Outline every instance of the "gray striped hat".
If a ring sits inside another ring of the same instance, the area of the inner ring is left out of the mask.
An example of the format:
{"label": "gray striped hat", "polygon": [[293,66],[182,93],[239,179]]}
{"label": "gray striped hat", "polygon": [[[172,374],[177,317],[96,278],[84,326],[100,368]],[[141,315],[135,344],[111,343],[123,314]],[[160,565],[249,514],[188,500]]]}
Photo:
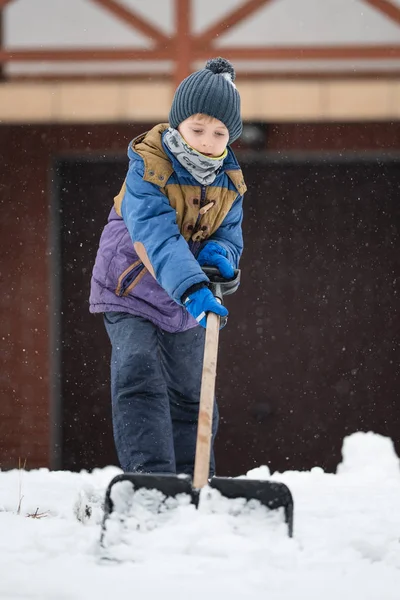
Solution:
{"label": "gray striped hat", "polygon": [[235,70],[229,61],[220,57],[209,60],[204,68],[190,75],[182,81],[175,92],[169,116],[169,124],[176,129],[181,122],[193,115],[200,113],[208,115],[222,121],[229,131],[229,143],[233,143],[242,133],[242,123],[240,111],[240,96],[234,83],[235,77]]}

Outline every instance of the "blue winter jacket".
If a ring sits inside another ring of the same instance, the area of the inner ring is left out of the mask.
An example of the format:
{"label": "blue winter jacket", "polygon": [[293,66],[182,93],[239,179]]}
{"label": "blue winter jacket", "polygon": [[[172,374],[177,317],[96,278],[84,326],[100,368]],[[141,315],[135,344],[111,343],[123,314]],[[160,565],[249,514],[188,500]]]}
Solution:
{"label": "blue winter jacket", "polygon": [[[242,200],[246,188],[241,170],[231,148],[213,184],[207,187],[201,186],[175,158],[163,143],[162,136],[169,124],[161,124],[131,142],[128,149],[129,167],[126,179],[115,201],[102,234],[91,280],[90,312],[123,311],[145,317],[167,331],[180,331],[198,325],[181,304],[181,298],[189,287],[207,279],[196,259],[199,249],[210,240],[216,241],[227,250],[230,261],[237,268],[243,248],[242,231]],[[155,279],[140,259],[134,248],[133,243],[142,243],[155,275]]]}

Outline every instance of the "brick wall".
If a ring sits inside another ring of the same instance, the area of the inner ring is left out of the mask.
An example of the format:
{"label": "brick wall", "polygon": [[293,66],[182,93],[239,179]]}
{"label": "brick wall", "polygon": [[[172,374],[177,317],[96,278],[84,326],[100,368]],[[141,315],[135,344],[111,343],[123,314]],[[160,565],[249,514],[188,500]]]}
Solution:
{"label": "brick wall", "polygon": [[102,126],[94,129],[84,126],[72,127],[54,127],[4,126],[0,128],[0,205],[1,209],[0,232],[1,277],[0,316],[0,468],[16,468],[19,460],[27,460],[27,467],[51,466],[52,462],[51,439],[52,414],[51,409],[52,362],[50,332],[50,307],[52,303],[50,245],[49,215],[52,208],[50,172],[53,156],[72,152],[89,153],[101,150],[124,152],[135,128],[129,127]]}

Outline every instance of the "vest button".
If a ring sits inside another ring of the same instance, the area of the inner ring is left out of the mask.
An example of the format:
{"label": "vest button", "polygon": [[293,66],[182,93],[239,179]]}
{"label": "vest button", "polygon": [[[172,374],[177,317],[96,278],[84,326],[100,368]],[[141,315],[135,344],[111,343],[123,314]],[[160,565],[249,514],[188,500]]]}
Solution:
{"label": "vest button", "polygon": [[163,181],[165,179],[164,175],[161,175],[157,178],[161,181]]}
{"label": "vest button", "polygon": [[150,176],[154,176],[154,171],[152,170],[150,170],[149,173]]}

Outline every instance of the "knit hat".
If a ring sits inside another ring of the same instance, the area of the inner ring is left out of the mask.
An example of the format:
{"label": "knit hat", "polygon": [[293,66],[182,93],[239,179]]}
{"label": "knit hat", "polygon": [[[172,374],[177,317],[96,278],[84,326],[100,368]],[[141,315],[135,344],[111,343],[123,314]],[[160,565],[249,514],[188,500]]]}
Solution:
{"label": "knit hat", "polygon": [[240,97],[235,85],[235,71],[231,63],[226,59],[219,57],[208,61],[203,69],[193,73],[182,81],[175,92],[169,116],[169,124],[176,129],[181,122],[193,115],[200,113],[208,115],[222,121],[229,131],[229,143],[233,143],[242,133],[242,122],[240,112]]}

